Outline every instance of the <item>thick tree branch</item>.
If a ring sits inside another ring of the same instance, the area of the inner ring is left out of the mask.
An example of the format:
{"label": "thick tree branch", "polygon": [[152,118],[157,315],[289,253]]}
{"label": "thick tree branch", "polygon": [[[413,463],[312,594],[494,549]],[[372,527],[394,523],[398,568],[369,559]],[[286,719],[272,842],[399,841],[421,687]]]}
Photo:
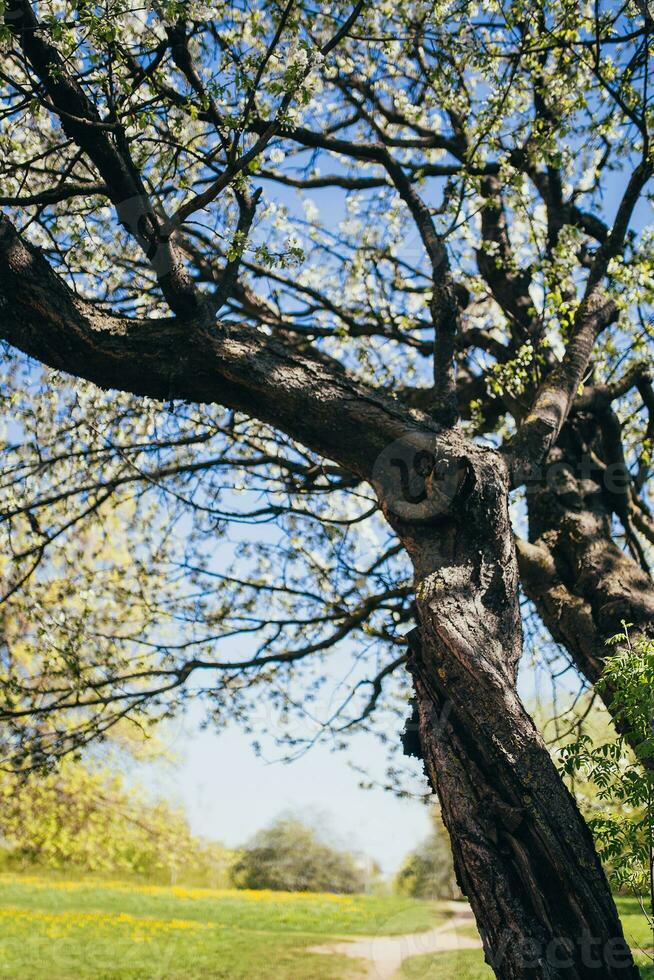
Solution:
{"label": "thick tree branch", "polygon": [[114,388],[160,399],[181,399],[238,409],[269,423],[363,477],[369,477],[378,455],[393,441],[421,428],[437,437],[438,430],[426,417],[349,380],[347,376],[310,357],[304,357],[253,328],[166,320],[134,321],[106,314],[75,296],[51,269],[39,251],[23,242],[7,219],[0,219],[0,336],[45,364],[91,381],[104,388]]}
{"label": "thick tree branch", "polygon": [[578,311],[572,333],[562,360],[546,378],[536,394],[531,408],[523,423],[511,448],[514,481],[518,486],[545,459],[549,450],[553,446],[566,419],[587,367],[598,336],[618,315],[617,305],[598,286],[589,298],[583,302]]}

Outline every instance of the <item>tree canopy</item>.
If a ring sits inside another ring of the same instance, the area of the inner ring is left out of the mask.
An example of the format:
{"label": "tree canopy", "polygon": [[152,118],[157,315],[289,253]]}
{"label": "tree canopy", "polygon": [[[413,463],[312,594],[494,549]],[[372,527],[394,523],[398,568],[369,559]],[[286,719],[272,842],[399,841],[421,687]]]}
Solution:
{"label": "tree canopy", "polygon": [[0,861],[4,870],[96,874],[146,878],[149,882],[176,883],[224,887],[229,883],[228,871],[235,855],[218,844],[201,840],[193,835],[183,814],[164,800],[157,800],[113,767],[74,763],[68,758],[56,772],[24,779],[3,772],[0,782]]}
{"label": "tree canopy", "polygon": [[[578,453],[587,462],[587,485],[572,485],[565,448],[553,476],[532,494],[532,545],[521,545],[523,586],[556,636],[594,681],[607,628],[594,606],[616,600],[615,578],[628,576],[630,599],[610,621],[651,617],[652,597],[640,569],[653,536],[646,480],[651,452],[651,231],[637,208],[649,196],[647,21],[638,7],[590,9],[576,3],[498,6],[410,3],[351,10],[352,24],[330,8],[229,2],[206,17],[199,8],[41,4],[38,19],[27,3],[7,6],[2,127],[4,213],[18,223],[25,245],[4,225],[4,336],[47,364],[159,400],[112,394],[31,367],[7,352],[3,390],[8,424],[4,469],[5,596],[12,605],[29,602],[29,627],[20,638],[38,648],[36,679],[9,690],[8,717],[32,710],[34,682],[45,754],[71,745],[71,721],[49,723],[69,704],[82,733],[145,705],[176,697],[190,676],[221,705],[243,708],[260,681],[278,694],[280,712],[292,709],[291,678],[301,676],[299,691],[321,680],[317,658],[345,640],[354,643],[357,678],[339,713],[341,728],[367,717],[388,677],[404,664],[402,635],[412,618],[410,568],[365,482],[382,447],[420,419],[460,414],[464,433],[490,445],[511,441],[518,425],[545,444],[571,402]],[[606,545],[602,569],[582,583],[577,553],[552,530],[569,499],[578,511],[569,537],[601,528]],[[192,327],[166,319],[167,310],[187,319],[186,302],[232,326],[215,377],[208,377],[206,344]],[[77,549],[87,533],[104,539],[108,510],[122,514],[120,535],[135,545],[127,563]],[[77,340],[37,328],[74,310]],[[318,440],[301,391],[304,380],[327,424]],[[130,622],[116,629],[106,603],[129,596]],[[347,407],[357,382],[375,390],[362,414]],[[241,635],[243,658],[216,656],[221,642]],[[43,611],[43,589],[54,590],[60,609]],[[587,333],[577,329],[590,300],[595,304]],[[196,404],[214,401],[214,383],[227,410]],[[580,528],[578,500],[595,524]],[[625,540],[636,563],[610,545]],[[221,541],[220,571],[213,561],[216,537]],[[244,524],[265,525],[265,533],[242,531]],[[13,275],[10,255],[25,249]]]}

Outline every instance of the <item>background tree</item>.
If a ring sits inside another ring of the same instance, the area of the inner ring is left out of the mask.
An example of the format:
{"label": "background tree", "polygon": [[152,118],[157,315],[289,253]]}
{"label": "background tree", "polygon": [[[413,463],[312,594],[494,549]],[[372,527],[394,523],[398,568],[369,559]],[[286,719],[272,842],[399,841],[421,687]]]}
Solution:
{"label": "background tree", "polygon": [[454,899],[460,896],[455,877],[449,840],[438,811],[434,809],[431,815],[433,828],[431,832],[419,846],[407,856],[395,879],[395,886],[400,893],[423,899]]}
{"label": "background tree", "polygon": [[165,884],[183,883],[224,888],[229,882],[228,870],[235,856],[219,844],[205,842],[193,836],[184,816],[167,802],[153,799],[138,785],[128,784],[122,775],[110,766],[84,765],[67,759],[57,772],[27,779],[3,772],[0,782],[0,859],[5,870],[60,871],[65,873],[134,876]]}
{"label": "background tree", "polygon": [[315,830],[292,817],[280,817],[268,827],[256,833],[233,864],[231,875],[234,885],[242,888],[310,892],[359,893],[364,891],[368,883],[363,865],[352,854],[334,847],[322,840]]}
{"label": "background tree", "polygon": [[[590,836],[515,688],[521,651],[520,582],[563,650],[590,684],[601,675],[606,640],[628,621],[637,637],[652,633],[654,594],[647,565],[653,534],[648,483],[654,409],[650,372],[651,234],[644,218],[651,174],[650,16],[645,4],[409,2],[323,6],[230,1],[214,10],[179,2],[138,9],[115,1],[103,6],[9,0],[4,11],[1,130],[0,334],[7,342],[7,433],[3,465],[6,617],[22,624],[18,641],[5,629],[3,704],[9,764],[37,766],[102,734],[119,718],[171,712],[189,697],[207,696],[213,716],[253,720],[265,690],[282,719],[296,710],[312,722],[305,740],[372,724],[374,709],[413,683],[417,741],[452,839],[457,877],[475,912],[488,956],[501,978],[586,976],[582,936],[594,937],[605,977],[635,975]],[[132,547],[127,578],[74,547],[80,526],[91,524],[100,535],[110,508],[120,508]],[[528,514],[528,540],[515,540],[508,509],[512,491],[517,519]],[[102,600],[75,616],[72,592],[95,596],[94,579]],[[324,680],[339,677],[327,710],[314,710]],[[56,569],[65,583],[56,616],[47,589]],[[18,352],[82,380],[75,384],[28,364]],[[133,624],[111,625],[110,601],[133,612]],[[16,642],[35,647],[30,673],[15,659]],[[221,643],[236,636],[238,655],[223,655]]]}

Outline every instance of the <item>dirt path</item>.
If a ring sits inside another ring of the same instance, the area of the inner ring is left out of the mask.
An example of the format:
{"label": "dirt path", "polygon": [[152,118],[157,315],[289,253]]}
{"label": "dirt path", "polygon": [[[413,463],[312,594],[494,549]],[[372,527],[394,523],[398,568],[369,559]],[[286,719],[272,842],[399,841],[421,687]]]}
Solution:
{"label": "dirt path", "polygon": [[461,935],[456,931],[459,926],[474,926],[474,918],[469,907],[452,901],[448,908],[452,916],[445,924],[428,931],[411,934],[388,936],[383,935],[352,938],[339,942],[313,947],[308,951],[330,955],[337,954],[368,961],[367,980],[391,980],[400,969],[402,961],[412,956],[430,953],[482,948],[480,940],[468,935]]}

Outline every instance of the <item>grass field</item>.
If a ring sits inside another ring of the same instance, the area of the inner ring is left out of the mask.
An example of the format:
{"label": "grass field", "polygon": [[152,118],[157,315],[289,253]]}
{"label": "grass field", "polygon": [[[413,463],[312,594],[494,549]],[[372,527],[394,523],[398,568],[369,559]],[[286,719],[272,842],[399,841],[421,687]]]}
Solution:
{"label": "grass field", "polygon": [[[18,980],[106,980],[174,980],[202,978],[289,980],[351,980],[365,976],[365,964],[355,960],[307,952],[311,946],[325,944],[331,937],[395,935],[423,930],[447,921],[442,905],[393,897],[318,895],[174,888],[89,880],[67,881],[35,876],[0,875],[0,977]],[[466,951],[414,957],[404,962],[402,976],[409,980],[479,980],[493,977],[478,951]],[[628,938],[635,945],[651,946],[652,940],[635,902],[620,901]],[[643,970],[643,977],[654,980],[654,969]]]}
{"label": "grass field", "polygon": [[445,919],[436,904],[391,897],[290,894],[274,892],[221,891],[134,885],[120,882],[60,881],[41,877],[0,875],[0,977],[24,980],[46,980],[153,978],[263,978],[267,980],[332,980],[362,976],[357,960],[307,953],[307,947],[323,943],[331,936],[398,934],[425,929]]}

